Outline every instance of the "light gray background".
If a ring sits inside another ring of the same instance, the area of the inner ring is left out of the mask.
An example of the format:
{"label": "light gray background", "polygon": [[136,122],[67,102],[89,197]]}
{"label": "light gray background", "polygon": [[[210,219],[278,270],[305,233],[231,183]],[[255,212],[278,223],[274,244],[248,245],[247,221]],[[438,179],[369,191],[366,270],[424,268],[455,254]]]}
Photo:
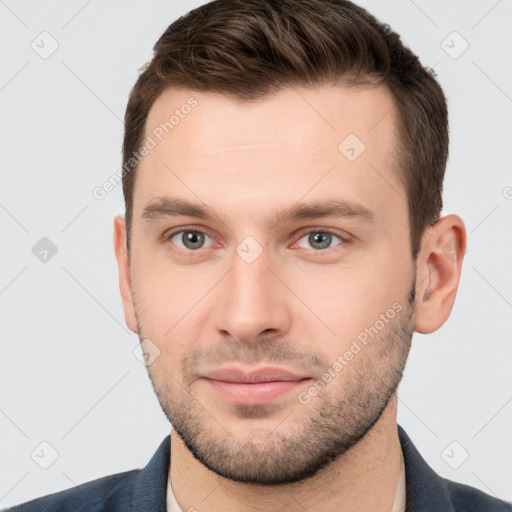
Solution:
{"label": "light gray background", "polygon": [[[123,117],[128,94],[140,68],[150,57],[153,43],[173,20],[200,2],[38,1],[0,0],[2,64],[0,77],[2,185],[0,191],[1,246],[0,309],[2,316],[0,506],[8,506],[105,475],[144,466],[170,428],[153,393],[146,370],[132,352],[139,341],[124,325],[112,239],[112,217],[124,209],[120,185],[100,202],[91,193],[119,168]],[[467,224],[469,244],[454,312],[440,331],[428,336],[416,335],[400,393],[399,419],[429,464],[442,475],[512,501],[512,398],[510,337],[512,298],[512,176],[510,172],[512,133],[512,82],[510,59],[512,1],[376,1],[360,3],[399,32],[424,63],[435,69],[448,97],[451,117],[451,150],[445,185],[445,213],[459,213]],[[42,237],[48,237],[57,247],[58,253],[43,264],[31,250]],[[46,440],[59,454],[49,469],[42,469],[30,456],[36,449],[38,463],[51,462],[51,449],[39,444]],[[52,39],[39,35],[45,30],[58,42],[58,49],[45,60],[31,48],[32,41],[40,52],[51,50]]]}

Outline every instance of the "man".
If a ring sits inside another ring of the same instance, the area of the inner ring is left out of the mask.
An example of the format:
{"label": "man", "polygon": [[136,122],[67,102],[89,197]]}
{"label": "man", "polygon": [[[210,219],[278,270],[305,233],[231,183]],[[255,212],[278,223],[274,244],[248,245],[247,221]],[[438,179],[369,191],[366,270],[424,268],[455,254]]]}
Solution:
{"label": "man", "polygon": [[441,216],[441,192],[448,151],[447,103],[439,84],[392,30],[352,3],[341,0],[219,0],[196,9],[172,24],[155,45],[155,55],[132,89],[126,113],[123,158],[123,186],[126,216],[114,218],[114,238],[126,324],[141,339],[150,377],[160,403],[173,428],[145,469],[113,475],[16,507],[12,510],[331,511],[511,511],[512,507],[477,490],[443,479],[428,467],[397,422],[397,390],[407,360],[413,332],[430,333],[440,328],[452,312],[466,243],[464,223],[457,215]]}

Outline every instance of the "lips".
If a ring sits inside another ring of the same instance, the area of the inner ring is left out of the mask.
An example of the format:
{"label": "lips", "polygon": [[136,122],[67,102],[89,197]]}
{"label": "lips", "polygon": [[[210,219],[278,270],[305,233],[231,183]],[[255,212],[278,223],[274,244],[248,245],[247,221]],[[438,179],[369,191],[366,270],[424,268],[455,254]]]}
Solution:
{"label": "lips", "polygon": [[235,404],[260,405],[271,402],[282,396],[291,392],[311,380],[309,377],[286,370],[273,367],[266,367],[246,372],[238,368],[228,368],[211,370],[203,373],[201,377],[214,393]]}

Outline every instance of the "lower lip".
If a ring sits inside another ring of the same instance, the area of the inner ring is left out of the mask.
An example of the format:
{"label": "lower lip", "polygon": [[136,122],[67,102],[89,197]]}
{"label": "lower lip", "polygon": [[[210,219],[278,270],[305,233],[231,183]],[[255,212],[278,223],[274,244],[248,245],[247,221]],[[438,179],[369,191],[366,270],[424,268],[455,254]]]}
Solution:
{"label": "lower lip", "polygon": [[268,403],[279,397],[291,392],[312,379],[303,379],[295,381],[279,381],[255,383],[239,383],[205,379],[213,389],[227,399],[235,404],[254,405],[260,405]]}

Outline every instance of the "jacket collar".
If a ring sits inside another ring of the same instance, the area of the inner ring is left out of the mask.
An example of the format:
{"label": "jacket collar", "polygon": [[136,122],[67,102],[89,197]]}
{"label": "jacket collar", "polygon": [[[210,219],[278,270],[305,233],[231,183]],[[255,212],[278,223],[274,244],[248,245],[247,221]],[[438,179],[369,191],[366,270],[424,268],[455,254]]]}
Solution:
{"label": "jacket collar", "polygon": [[455,512],[452,503],[451,497],[443,479],[436,474],[429,466],[417,450],[408,436],[399,424],[397,428],[403,454],[406,474],[406,508],[407,512]]}
{"label": "jacket collar", "polygon": [[139,472],[135,480],[133,491],[130,501],[130,509],[138,511],[166,512],[167,481],[170,461],[170,434],[161,443],[157,450],[149,462],[143,470]]}

